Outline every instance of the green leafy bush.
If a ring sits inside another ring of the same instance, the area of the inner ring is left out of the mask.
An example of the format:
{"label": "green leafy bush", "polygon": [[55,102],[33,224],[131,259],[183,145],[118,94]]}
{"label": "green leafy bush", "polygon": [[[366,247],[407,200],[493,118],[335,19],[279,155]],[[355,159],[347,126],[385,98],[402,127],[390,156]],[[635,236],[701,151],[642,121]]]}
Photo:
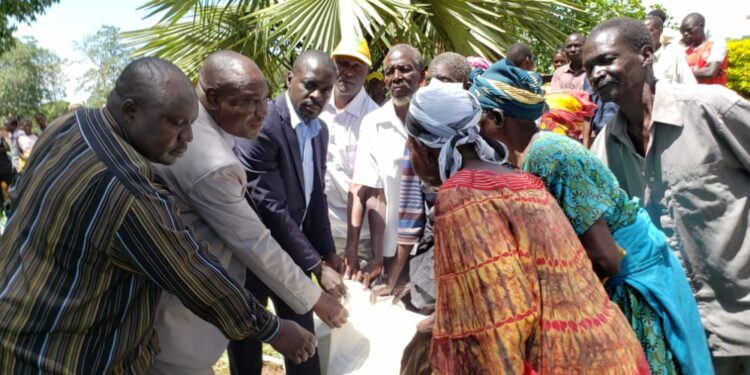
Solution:
{"label": "green leafy bush", "polygon": [[728,82],[727,86],[746,98],[750,98],[750,37],[738,40],[729,40],[727,44],[729,60],[729,65],[727,73]]}

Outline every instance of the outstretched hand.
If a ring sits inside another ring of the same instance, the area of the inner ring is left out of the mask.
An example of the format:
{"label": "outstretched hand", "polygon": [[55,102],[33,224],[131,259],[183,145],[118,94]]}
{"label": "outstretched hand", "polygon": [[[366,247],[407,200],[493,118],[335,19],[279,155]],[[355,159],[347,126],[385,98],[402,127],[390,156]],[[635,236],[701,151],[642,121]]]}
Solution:
{"label": "outstretched hand", "polygon": [[347,280],[356,280],[358,274],[360,270],[359,266],[359,262],[356,255],[352,256],[347,255],[344,259],[344,272],[343,277]]}
{"label": "outstretched hand", "polygon": [[369,289],[373,283],[375,283],[383,273],[383,264],[374,262],[369,264],[358,272],[355,280],[363,284],[365,289]]}
{"label": "outstretched hand", "polygon": [[334,269],[325,264],[322,265],[321,275],[319,280],[320,284],[324,291],[330,293],[333,297],[340,298],[345,296],[347,292],[347,289],[344,283],[341,275]]}
{"label": "outstretched hand", "polygon": [[347,323],[348,312],[335,296],[333,296],[326,292],[322,292],[320,298],[313,308],[313,310],[318,317],[327,325],[331,328],[339,328]]}
{"label": "outstretched hand", "polygon": [[305,362],[315,354],[317,345],[317,339],[315,335],[292,320],[279,319],[280,329],[278,335],[268,343],[286,358],[297,364]]}

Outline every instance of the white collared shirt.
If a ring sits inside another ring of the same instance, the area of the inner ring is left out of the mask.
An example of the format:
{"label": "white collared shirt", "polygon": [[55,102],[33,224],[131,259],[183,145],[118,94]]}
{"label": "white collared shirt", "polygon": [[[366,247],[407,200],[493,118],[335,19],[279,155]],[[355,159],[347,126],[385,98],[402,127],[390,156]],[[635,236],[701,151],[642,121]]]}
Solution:
{"label": "white collared shirt", "polygon": [[398,232],[400,191],[402,172],[407,136],[404,125],[397,115],[392,101],[388,101],[383,106],[364,117],[362,123],[354,172],[352,182],[371,187],[384,189],[387,204],[386,209],[384,243],[383,256],[392,257],[396,252]]}
{"label": "white collared shirt", "polygon": [[[321,127],[317,118],[305,122],[299,117],[294,108],[287,91],[285,94],[286,103],[289,109],[291,127],[297,135],[300,149],[300,154],[302,161],[304,184],[305,201],[307,206],[309,206],[313,186],[313,182],[315,170],[314,165],[312,145],[312,139],[318,135]],[[299,126],[301,123],[302,127]]]}
{"label": "white collared shirt", "polygon": [[662,44],[659,49],[654,52],[653,67],[654,74],[657,80],[663,81],[675,84],[697,84],[697,81],[687,62],[686,55],[684,51],[684,47],[673,44],[666,45]]}
{"label": "white collared shirt", "polygon": [[19,168],[20,153],[17,141],[23,132],[20,127],[14,131],[10,133],[10,138],[11,159],[13,167],[17,171]]}
{"label": "white collared shirt", "polygon": [[[326,157],[327,171],[325,178],[325,191],[327,196],[332,233],[335,238],[347,238],[347,206],[348,192],[353,176],[361,124],[364,116],[380,107],[367,94],[363,87],[358,94],[341,110],[336,109],[334,94],[326,105],[319,118],[327,124],[329,132],[328,152]],[[364,222],[360,238],[364,239],[369,238],[369,230]]]}

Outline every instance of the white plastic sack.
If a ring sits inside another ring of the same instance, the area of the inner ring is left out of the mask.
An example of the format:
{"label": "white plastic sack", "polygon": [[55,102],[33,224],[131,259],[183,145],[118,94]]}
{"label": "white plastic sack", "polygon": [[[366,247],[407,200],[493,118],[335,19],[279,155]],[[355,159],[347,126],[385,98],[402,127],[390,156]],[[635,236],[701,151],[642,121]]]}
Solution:
{"label": "white plastic sack", "polygon": [[315,316],[315,331],[318,338],[318,350],[323,375],[366,374],[399,374],[401,358],[404,350],[416,332],[416,323],[427,317],[406,310],[402,305],[392,305],[392,297],[384,297],[373,305],[369,302],[370,290],[363,290],[362,284],[345,280],[349,292],[343,303],[349,312],[348,323],[341,328],[332,330]]}

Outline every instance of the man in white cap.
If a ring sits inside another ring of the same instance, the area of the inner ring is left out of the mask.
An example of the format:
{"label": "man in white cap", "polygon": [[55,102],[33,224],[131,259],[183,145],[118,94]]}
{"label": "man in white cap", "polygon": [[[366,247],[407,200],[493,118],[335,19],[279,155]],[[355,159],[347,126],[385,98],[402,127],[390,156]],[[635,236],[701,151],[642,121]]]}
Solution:
{"label": "man in white cap", "polygon": [[[333,94],[319,117],[329,126],[329,141],[327,157],[327,173],[325,177],[325,192],[328,199],[329,217],[336,246],[337,252],[343,255],[347,237],[347,196],[353,173],[361,122],[364,116],[379,107],[368,95],[363,87],[367,78],[371,64],[371,55],[366,41],[362,38],[342,39],[331,55],[337,67],[337,78]],[[364,230],[357,244],[360,256],[365,259],[371,253],[369,235],[369,230]]]}

